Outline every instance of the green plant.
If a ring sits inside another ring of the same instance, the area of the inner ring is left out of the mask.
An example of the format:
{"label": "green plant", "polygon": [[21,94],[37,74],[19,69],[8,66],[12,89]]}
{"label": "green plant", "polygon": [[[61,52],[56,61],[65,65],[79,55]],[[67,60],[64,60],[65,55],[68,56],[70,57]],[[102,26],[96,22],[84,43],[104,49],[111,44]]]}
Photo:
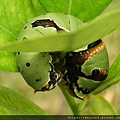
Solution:
{"label": "green plant", "polygon": [[[5,0],[0,2],[1,7],[0,20],[1,18],[0,27],[1,32],[0,37],[1,42],[0,45],[0,51],[1,49],[0,56],[0,69],[14,72],[18,71],[16,64],[16,59],[15,52],[19,51],[34,52],[38,52],[59,51],[66,50],[68,51],[80,48],[98,39],[103,37],[119,27],[120,25],[120,9],[106,12],[102,15],[102,11],[113,1],[109,0],[104,0],[104,2],[101,0],[94,1],[92,0],[62,0],[58,2],[58,0],[43,0],[45,1],[39,0],[38,1],[30,0],[25,1],[23,0],[19,1],[13,0],[8,4],[8,0]],[[81,25],[81,28],[74,32],[69,34],[63,34],[45,37],[38,39],[37,37],[28,41],[16,42],[17,37],[27,20],[34,17],[47,12],[58,12],[72,15],[79,18],[88,23],[87,25]],[[3,114],[47,114],[37,107],[32,103],[26,102],[26,107],[29,107],[28,104],[33,107],[36,111],[25,111],[25,109],[19,106],[23,105],[25,108],[25,105],[19,102],[18,101],[18,105],[13,106],[9,100],[13,100],[15,98],[20,100],[24,102],[24,97],[21,97],[12,91],[7,88],[1,86],[0,89],[1,101],[3,109],[1,109],[0,113]],[[120,79],[119,67],[120,65],[120,57],[119,54],[114,63],[111,65],[108,77],[92,94],[96,95],[97,94],[108,88],[116,83],[118,83]],[[69,95],[66,91],[64,87],[60,84],[60,89],[61,89],[72,110],[74,115],[87,114],[103,114],[98,112],[94,113],[95,106],[93,105],[90,109],[90,111],[84,112],[83,109],[89,103],[86,101],[79,101]],[[104,113],[105,114],[117,114],[115,110],[103,99],[103,98],[99,97],[94,99],[96,102],[94,103],[103,104],[103,103],[107,106]],[[72,45],[73,46],[69,46],[69,38],[73,38]],[[58,41],[56,46],[51,46],[57,41]],[[7,108],[13,108],[14,112],[10,109]],[[11,93],[7,94],[8,90]],[[25,102],[30,100],[25,99]],[[81,37],[81,40],[77,39]],[[40,45],[44,45],[41,48]],[[100,108],[98,111],[102,110]],[[19,110],[16,112],[15,110]]]}

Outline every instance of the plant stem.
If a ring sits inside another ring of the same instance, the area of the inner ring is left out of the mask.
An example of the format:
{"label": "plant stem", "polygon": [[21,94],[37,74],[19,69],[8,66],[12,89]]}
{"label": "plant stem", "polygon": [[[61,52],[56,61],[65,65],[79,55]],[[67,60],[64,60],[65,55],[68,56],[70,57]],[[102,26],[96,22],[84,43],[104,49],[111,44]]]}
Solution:
{"label": "plant stem", "polygon": [[79,98],[75,98],[69,94],[67,90],[66,91],[65,86],[61,85],[63,84],[61,83],[60,82],[59,87],[64,95],[72,111],[74,115],[80,115],[81,111],[82,107],[83,109],[84,103],[86,101],[81,101],[81,99],[79,104],[76,99],[77,99]]}

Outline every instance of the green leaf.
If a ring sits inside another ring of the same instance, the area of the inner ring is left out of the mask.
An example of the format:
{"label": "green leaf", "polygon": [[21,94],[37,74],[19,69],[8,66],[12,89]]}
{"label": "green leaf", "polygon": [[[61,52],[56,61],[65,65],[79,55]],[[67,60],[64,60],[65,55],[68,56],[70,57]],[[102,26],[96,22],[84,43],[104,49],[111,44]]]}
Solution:
{"label": "green leaf", "polygon": [[93,98],[91,99],[87,102],[85,107],[82,111],[82,115],[117,115],[117,114],[113,106],[104,99],[103,97],[99,96],[95,96],[93,100]]}
{"label": "green leaf", "polygon": [[68,14],[70,14],[79,18],[85,21],[91,20],[92,19],[99,15],[111,2],[113,0],[103,0],[105,1],[101,0],[58,0],[60,1],[56,0],[38,0],[42,7],[45,9],[46,13],[51,12],[58,12]]}
{"label": "green leaf", "polygon": [[23,96],[5,87],[0,86],[0,115],[19,115],[17,114],[22,115],[46,115],[46,112],[44,111],[32,102]]}
{"label": "green leaf", "polygon": [[33,39],[32,39],[25,41],[14,42],[9,44],[2,47],[0,47],[0,50],[15,52],[19,51],[36,52],[40,52],[57,51],[69,51],[81,48],[82,47],[97,40],[97,39],[101,38],[112,31],[116,29],[120,26],[120,20],[119,22],[120,16],[120,10],[116,10],[114,11],[108,12],[100,16],[93,21],[89,23],[86,25],[81,26],[81,29],[73,33],[63,34],[62,33],[58,35],[52,36],[40,37],[42,38],[37,37],[37,36]]}
{"label": "green leaf", "polygon": [[[35,15],[38,9],[37,8],[40,6],[36,6],[36,4],[33,6],[32,0],[26,0],[28,1],[20,0],[21,1],[13,0],[12,1],[6,0],[1,0],[0,3],[0,20],[0,46],[7,43],[8,42],[16,41],[16,39],[19,33],[23,27],[27,20],[33,17],[35,17]],[[16,60],[15,53],[4,52],[0,52],[0,69],[12,71],[16,71],[18,70],[16,66]],[[41,12],[40,10],[39,14],[44,12],[43,11],[41,8]],[[34,8],[34,7],[36,7],[36,11]]]}
{"label": "green leaf", "polygon": [[79,2],[79,4],[75,4],[75,1],[75,0],[73,0],[72,1],[71,11],[70,13],[75,16],[85,21],[88,21],[94,18],[100,14],[112,1],[113,0],[103,0],[105,1],[101,0],[82,0],[80,1],[81,0],[76,0],[78,2]]}
{"label": "green leaf", "polygon": [[[1,0],[0,3],[1,8],[0,11],[1,11],[0,14],[1,21],[0,22],[0,32],[1,30],[0,37],[0,46],[1,46],[9,42],[16,41],[16,38],[23,27],[23,26],[27,21],[29,19],[44,13],[49,12],[60,12],[64,13],[68,12],[74,15],[75,13],[76,17],[78,13],[79,14],[77,7],[73,7],[77,5],[80,9],[83,5],[84,12],[81,12],[83,17],[85,13],[87,17],[88,15],[89,13],[87,13],[89,10],[89,12],[92,11],[92,13],[94,12],[94,18],[96,13],[96,16],[101,13],[110,2],[112,0],[103,0],[105,1],[100,0],[97,2],[93,2],[91,3],[93,4],[89,5],[91,1],[90,0],[85,2],[82,0],[73,0],[75,1],[69,0],[59,0],[61,1],[55,0],[42,0],[38,2],[37,0],[26,0],[28,1],[20,0],[21,1],[12,0],[10,3],[9,0]],[[4,70],[13,71],[18,71],[17,67],[16,66],[16,60],[15,53],[5,52],[0,52],[0,69]],[[93,12],[93,7],[94,8],[97,8],[97,10],[94,9],[94,10]],[[91,8],[89,8],[87,7],[91,6]],[[98,6],[99,7],[99,11],[98,9]],[[89,15],[90,17],[92,14]],[[40,2],[41,4],[38,3]],[[63,4],[64,2],[64,6]],[[89,6],[87,6],[88,4]],[[47,12],[46,10],[47,8]],[[86,10],[87,12],[85,12]]]}
{"label": "green leaf", "polygon": [[106,80],[104,81],[103,82],[96,90],[94,90],[93,94],[97,94],[101,92],[111,86],[119,82],[120,82],[120,54],[110,68],[109,73],[109,74]]}

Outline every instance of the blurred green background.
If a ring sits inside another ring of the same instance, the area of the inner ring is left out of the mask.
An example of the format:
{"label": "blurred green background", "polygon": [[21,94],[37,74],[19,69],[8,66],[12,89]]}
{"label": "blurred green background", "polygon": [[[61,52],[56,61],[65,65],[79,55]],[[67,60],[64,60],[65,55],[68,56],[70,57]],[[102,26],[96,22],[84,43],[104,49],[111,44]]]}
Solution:
{"label": "blurred green background", "polygon": [[[35,94],[34,95],[34,90],[29,86],[27,84],[19,73],[14,73],[2,71],[0,71],[0,79],[1,85],[5,86],[12,89],[17,92],[18,92],[26,97],[32,101],[43,109],[47,111],[49,113],[53,115],[57,114],[62,115],[72,114],[72,112],[63,95],[59,88],[60,87],[57,87],[51,91],[47,92],[39,92]],[[110,63],[110,67],[120,52],[120,29],[118,29],[103,38],[103,40],[105,43],[108,51]],[[120,85],[120,83],[117,84],[113,86],[101,93],[101,94],[107,101],[113,105],[118,112],[119,114],[120,112],[120,103],[119,105],[120,97],[119,91]],[[110,4],[104,12],[106,12],[106,11],[119,8],[120,4],[120,0],[113,0],[112,4]]]}

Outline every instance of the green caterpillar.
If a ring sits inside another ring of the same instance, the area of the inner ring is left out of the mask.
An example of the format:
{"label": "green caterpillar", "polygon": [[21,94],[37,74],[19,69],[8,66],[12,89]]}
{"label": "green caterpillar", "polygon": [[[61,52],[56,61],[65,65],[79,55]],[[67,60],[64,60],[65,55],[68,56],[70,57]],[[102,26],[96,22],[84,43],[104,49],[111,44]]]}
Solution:
{"label": "green caterpillar", "polygon": [[[19,68],[22,75],[27,83],[36,91],[47,91],[53,89],[62,79],[66,81],[66,85],[70,94],[75,97],[82,99],[82,100],[88,97],[88,95],[100,85],[103,80],[105,80],[108,74],[109,66],[108,56],[106,48],[102,40],[97,40],[96,42],[89,44],[86,48],[68,52],[61,58],[60,54],[63,52],[42,53],[38,52],[19,52],[16,54],[17,64]],[[69,32],[67,33],[72,32],[79,28],[81,23],[83,23],[84,22],[79,19],[74,17],[74,16],[62,14],[60,13],[48,13],[44,15],[41,15],[28,21],[18,38],[18,40],[28,40],[32,38],[34,39],[35,37],[39,38],[50,35],[55,34],[59,34],[60,32],[58,31]]]}

